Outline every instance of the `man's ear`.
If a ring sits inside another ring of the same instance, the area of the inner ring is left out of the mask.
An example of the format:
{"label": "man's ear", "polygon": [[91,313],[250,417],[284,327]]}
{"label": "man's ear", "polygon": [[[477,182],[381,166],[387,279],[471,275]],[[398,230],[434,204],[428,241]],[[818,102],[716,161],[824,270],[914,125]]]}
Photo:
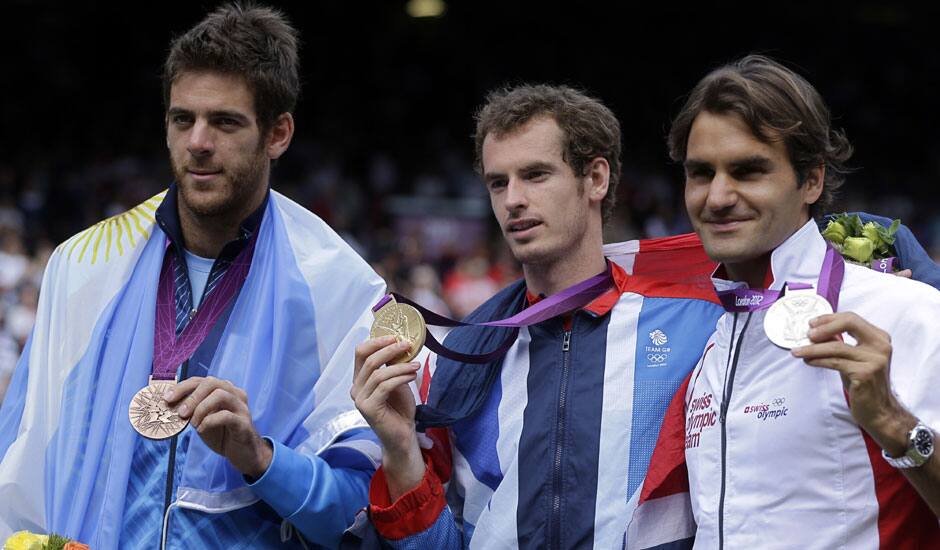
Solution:
{"label": "man's ear", "polygon": [[606,196],[608,191],[610,176],[610,167],[608,161],[602,157],[597,157],[591,161],[588,167],[586,177],[587,191],[592,202],[601,202]]}
{"label": "man's ear", "polygon": [[802,185],[801,189],[803,196],[804,204],[811,205],[817,202],[821,196],[824,188],[825,174],[825,165],[821,164],[810,169],[807,173]]}
{"label": "man's ear", "polygon": [[276,160],[286,151],[290,144],[294,131],[294,121],[291,113],[285,112],[279,116],[270,130],[266,138],[266,148],[268,157],[272,160]]}

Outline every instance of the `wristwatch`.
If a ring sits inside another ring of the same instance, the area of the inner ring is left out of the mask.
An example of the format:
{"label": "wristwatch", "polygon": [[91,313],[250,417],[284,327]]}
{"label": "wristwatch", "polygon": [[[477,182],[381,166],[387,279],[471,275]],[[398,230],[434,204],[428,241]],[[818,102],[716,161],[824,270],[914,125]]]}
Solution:
{"label": "wristwatch", "polygon": [[888,455],[882,450],[883,457],[889,464],[895,468],[902,469],[918,467],[924,464],[931,456],[934,450],[934,435],[932,431],[922,423],[919,422],[909,433],[908,440],[908,448],[904,455],[897,457],[892,457]]}

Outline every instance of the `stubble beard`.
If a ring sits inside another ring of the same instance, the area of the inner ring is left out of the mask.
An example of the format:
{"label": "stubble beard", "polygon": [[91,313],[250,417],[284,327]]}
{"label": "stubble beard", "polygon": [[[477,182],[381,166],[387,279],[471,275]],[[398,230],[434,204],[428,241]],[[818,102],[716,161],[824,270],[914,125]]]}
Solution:
{"label": "stubble beard", "polygon": [[196,198],[196,193],[187,181],[189,174],[170,157],[171,166],[178,186],[180,205],[199,218],[224,220],[233,217],[245,217],[249,212],[245,212],[248,204],[260,186],[267,184],[263,181],[266,167],[263,147],[259,146],[252,157],[245,162],[233,167],[226,167],[222,175],[224,188],[222,197],[212,201],[201,201]]}

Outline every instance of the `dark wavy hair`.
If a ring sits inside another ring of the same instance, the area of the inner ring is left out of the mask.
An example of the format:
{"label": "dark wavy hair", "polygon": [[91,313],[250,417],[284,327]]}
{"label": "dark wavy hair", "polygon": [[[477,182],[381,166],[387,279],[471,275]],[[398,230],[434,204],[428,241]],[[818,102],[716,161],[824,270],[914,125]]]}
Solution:
{"label": "dark wavy hair", "polygon": [[245,79],[254,97],[254,105],[259,125],[263,131],[269,130],[281,114],[294,110],[300,91],[298,48],[299,36],[281,11],[248,3],[233,3],[221,6],[190,30],[173,40],[163,69],[163,94],[165,107],[169,107],[171,85],[184,73],[191,71],[210,71],[241,76]]}
{"label": "dark wavy hair", "polygon": [[552,117],[561,129],[563,136],[563,157],[577,175],[586,176],[588,164],[597,157],[602,157],[608,162],[610,169],[608,191],[602,202],[603,221],[608,219],[616,202],[616,190],[621,174],[621,132],[619,123],[613,112],[598,100],[589,96],[585,92],[566,86],[522,84],[518,86],[501,88],[489,93],[484,104],[476,113],[475,148],[475,164],[478,171],[482,173],[482,153],[483,143],[487,135],[503,136],[521,127],[534,118],[545,115]]}
{"label": "dark wavy hair", "polygon": [[821,165],[826,166],[822,194],[817,202],[810,206],[810,216],[817,217],[829,208],[849,169],[846,164],[854,151],[843,130],[832,128],[830,111],[815,88],[802,77],[774,60],[762,55],[749,55],[741,59],[713,70],[700,81],[691,92],[680,112],[674,119],[668,137],[668,145],[671,158],[678,163],[686,160],[688,138],[695,118],[703,111],[715,114],[736,114],[742,118],[756,137],[766,143],[782,139],[797,175],[799,187],[803,185],[810,170]]}

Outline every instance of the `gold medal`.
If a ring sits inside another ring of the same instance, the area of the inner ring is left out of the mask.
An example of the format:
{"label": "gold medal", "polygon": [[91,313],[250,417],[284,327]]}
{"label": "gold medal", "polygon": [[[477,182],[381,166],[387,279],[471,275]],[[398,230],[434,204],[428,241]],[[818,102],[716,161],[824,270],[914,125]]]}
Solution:
{"label": "gold medal", "polygon": [[146,438],[154,440],[160,440],[172,437],[181,432],[188,425],[188,420],[181,419],[176,411],[169,408],[163,397],[177,382],[170,380],[155,380],[151,378],[148,385],[137,392],[132,399],[128,411],[130,422],[137,433]]}
{"label": "gold medal", "polygon": [[389,296],[389,301],[373,314],[375,318],[370,331],[370,339],[390,335],[396,336],[399,341],[407,341],[412,347],[400,356],[389,362],[389,364],[405,363],[414,359],[424,345],[426,332],[426,327],[424,319],[416,309],[410,305],[397,303],[393,297]]}

